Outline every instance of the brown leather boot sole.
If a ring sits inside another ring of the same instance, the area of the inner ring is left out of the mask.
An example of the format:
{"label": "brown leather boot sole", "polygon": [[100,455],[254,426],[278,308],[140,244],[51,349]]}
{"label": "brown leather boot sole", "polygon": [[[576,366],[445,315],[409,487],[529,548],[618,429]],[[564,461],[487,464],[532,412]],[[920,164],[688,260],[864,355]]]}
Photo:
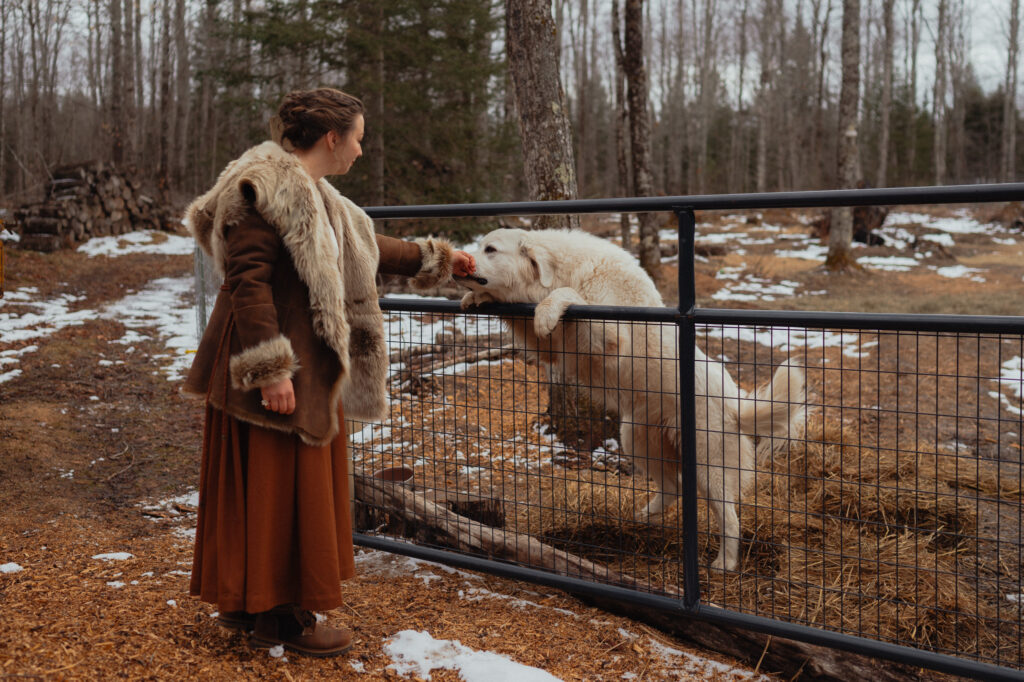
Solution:
{"label": "brown leather boot sole", "polygon": [[257,648],[271,648],[278,645],[282,646],[287,650],[301,655],[320,658],[336,657],[345,654],[353,648],[353,644],[351,641],[346,645],[331,649],[315,649],[302,646],[293,642],[259,637],[253,634],[250,638],[251,645]]}
{"label": "brown leather boot sole", "polygon": [[314,613],[289,605],[285,605],[257,615],[253,631],[250,637],[251,645],[258,648],[267,648],[279,645],[290,651],[303,655],[322,658],[338,656],[351,650],[354,637],[352,632],[347,628],[331,628],[319,624]]}

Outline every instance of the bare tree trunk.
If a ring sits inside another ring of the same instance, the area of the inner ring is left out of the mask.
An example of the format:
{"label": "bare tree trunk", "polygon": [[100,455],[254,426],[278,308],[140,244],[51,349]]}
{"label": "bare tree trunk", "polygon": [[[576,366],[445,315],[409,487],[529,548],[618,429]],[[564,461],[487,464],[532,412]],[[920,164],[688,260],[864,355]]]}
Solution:
{"label": "bare tree trunk", "polygon": [[[520,128],[525,173],[530,197],[536,200],[552,200],[573,199],[577,197],[577,186],[571,134],[565,97],[559,78],[559,47],[557,30],[551,10],[551,0],[506,0],[506,42],[509,65],[514,85]],[[541,216],[535,223],[535,227],[579,227],[579,216]]]}
{"label": "bare tree trunk", "polygon": [[111,131],[112,138],[111,157],[114,163],[121,164],[125,158],[125,141],[126,127],[123,94],[124,75],[123,70],[122,17],[122,0],[110,0],[109,6],[111,27],[110,46],[111,60],[110,89],[109,87]]}
{"label": "bare tree trunk", "polygon": [[906,137],[909,143],[908,158],[908,165],[909,177],[904,184],[912,184],[917,181],[915,175],[917,144],[917,77],[918,51],[920,44],[921,13],[920,0],[912,0],[909,21],[910,44],[908,49],[910,54],[909,79],[909,92],[911,100],[908,112],[909,119]]}
{"label": "bare tree trunk", "polygon": [[[378,41],[375,57],[375,84],[377,89],[372,94],[375,122],[371,129],[371,167],[373,196],[377,205],[385,204],[385,157],[384,134],[385,100],[384,88],[385,77],[384,41]],[[376,11],[377,26],[382,35],[386,29],[383,3],[370,11]]]}
{"label": "bare tree trunk", "polygon": [[890,131],[890,112],[892,100],[894,45],[893,8],[895,0],[883,0],[883,36],[882,43],[884,52],[883,83],[879,140],[879,159],[876,185],[880,187],[887,187],[888,154]]}
{"label": "bare tree trunk", "polygon": [[190,105],[190,69],[189,46],[186,33],[185,8],[185,0],[175,0],[174,35],[176,63],[175,110],[173,173],[173,180],[176,186],[180,187],[184,180],[188,142],[188,120]]}
{"label": "bare tree trunk", "polygon": [[767,146],[769,133],[771,100],[769,94],[773,69],[773,50],[772,29],[774,13],[774,7],[771,0],[762,0],[762,8],[759,32],[760,53],[759,58],[761,67],[757,100],[757,110],[758,126],[756,148],[756,157],[755,186],[757,192],[767,192]]}
{"label": "bare tree trunk", "polygon": [[159,137],[162,118],[158,99],[159,91],[157,76],[159,68],[160,56],[160,46],[157,40],[159,23],[156,4],[152,8],[149,24],[149,36],[150,54],[148,62],[148,81],[149,99],[148,114],[144,136],[145,142],[144,147],[147,151],[147,165],[151,167],[158,167],[159,161]]}
{"label": "bare tree trunk", "polygon": [[699,90],[698,94],[699,110],[697,164],[697,184],[694,189],[699,194],[705,194],[708,189],[707,169],[708,165],[708,146],[714,102],[714,85],[711,79],[715,68],[714,58],[717,42],[714,38],[715,27],[714,21],[717,11],[716,0],[703,0],[701,23],[702,36],[698,67]]}
{"label": "bare tree trunk", "polygon": [[6,171],[6,162],[7,150],[4,148],[8,141],[6,109],[7,73],[8,27],[9,16],[11,9],[9,0],[0,0],[0,196],[5,195],[8,185]]}
{"label": "bare tree trunk", "polygon": [[1006,74],[1005,74],[1001,149],[1002,153],[1000,177],[1003,182],[1012,182],[1016,176],[1015,160],[1016,154],[1016,133],[1017,121],[1016,100],[1018,75],[1020,19],[1019,6],[1019,0],[1011,0],[1010,13],[1008,24],[1008,46]]}
{"label": "bare tree trunk", "polygon": [[135,141],[138,112],[135,107],[135,75],[134,46],[135,42],[133,0],[124,0],[122,20],[123,26],[123,79],[121,87],[123,91],[121,97],[124,114],[124,155],[126,163],[131,164],[135,162]]}
{"label": "bare tree trunk", "polygon": [[738,72],[735,120],[730,132],[730,144],[728,192],[739,192],[744,190],[746,177],[745,169],[742,163],[743,155],[741,151],[741,132],[744,127],[744,101],[745,71],[748,47],[747,40],[747,29],[749,6],[749,0],[742,0],[739,23],[737,30],[738,57]]}
{"label": "bare tree trunk", "polygon": [[[618,0],[612,0],[612,38],[614,45],[615,69],[615,102],[616,106],[615,119],[616,149],[618,192],[619,196],[627,196],[630,184],[629,167],[627,156],[628,138],[626,134],[629,113],[627,107],[625,90],[624,51],[621,35],[621,23]],[[620,217],[620,229],[623,249],[631,250],[631,234],[629,213],[623,212]]]}
{"label": "bare tree trunk", "polygon": [[947,134],[946,127],[946,80],[947,76],[946,53],[948,46],[948,0],[939,0],[935,50],[936,67],[933,100],[934,141],[933,148],[934,184],[939,185],[945,183],[946,169]]}
{"label": "bare tree trunk", "polygon": [[815,162],[814,166],[818,171],[820,182],[829,176],[825,160],[825,87],[828,57],[828,35],[832,5],[831,0],[825,0],[824,16],[821,15],[821,0],[813,0],[812,5],[814,21],[813,31],[817,42],[818,61],[816,66],[817,86],[814,122],[814,148]]}
{"label": "bare tree trunk", "polygon": [[953,161],[952,182],[965,182],[967,174],[966,141],[966,126],[967,92],[970,68],[966,31],[966,22],[964,0],[959,0],[955,9],[951,9],[948,32],[949,46],[947,53],[949,57],[949,81],[953,103],[949,126],[946,133],[950,135],[949,146]]}
{"label": "bare tree trunk", "polygon": [[170,186],[171,143],[173,139],[173,118],[171,114],[171,103],[170,99],[172,71],[170,45],[171,41],[170,18],[170,0],[163,0],[161,16],[162,27],[160,56],[161,54],[159,120],[157,128],[159,139],[159,155],[157,185],[163,201],[167,203]]}
{"label": "bare tree trunk", "polygon": [[[843,0],[842,35],[842,81],[839,106],[838,173],[842,187],[851,189],[856,185],[859,164],[857,141],[857,109],[859,85],[860,38],[859,34],[860,20],[860,0]],[[830,233],[829,250],[826,260],[826,267],[830,270],[844,270],[856,264],[851,255],[852,229],[852,210],[848,207],[834,210]]]}
{"label": "bare tree trunk", "polygon": [[144,116],[143,58],[142,45],[142,21],[141,0],[132,0],[135,8],[134,51],[135,94],[136,100],[134,105],[136,118],[134,147],[138,161],[145,164],[146,160],[142,158],[144,147],[146,126],[148,122]]}
{"label": "bare tree trunk", "polygon": [[[642,0],[625,0],[625,35],[624,66],[628,87],[628,96],[630,120],[630,142],[633,171],[634,195],[638,197],[653,196],[653,181],[651,175],[650,146],[650,124],[647,107],[648,91],[646,70],[644,65],[643,10]],[[638,256],[642,267],[657,280],[660,276],[660,249],[658,241],[657,215],[642,212],[639,216],[639,235]]]}

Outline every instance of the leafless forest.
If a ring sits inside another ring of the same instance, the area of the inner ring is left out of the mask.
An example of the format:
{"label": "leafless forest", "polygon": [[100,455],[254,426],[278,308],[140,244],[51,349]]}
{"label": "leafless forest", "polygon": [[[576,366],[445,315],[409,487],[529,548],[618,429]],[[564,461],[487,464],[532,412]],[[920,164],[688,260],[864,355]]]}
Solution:
{"label": "leafless forest", "polygon": [[[346,192],[361,204],[510,200],[539,195],[524,166],[521,138],[535,133],[524,124],[513,71],[516,53],[538,28],[514,20],[518,12],[544,20],[558,32],[545,51],[521,49],[522,59],[555,60],[571,141],[575,196],[762,191],[850,186],[851,178],[876,186],[1015,180],[1022,165],[1018,144],[1019,0],[512,0],[346,0],[0,0],[0,194],[5,205],[31,200],[56,167],[93,159],[134,166],[162,200],[178,200],[206,186],[227,160],[265,135],[267,117],[289,89],[331,84],[359,95],[367,106],[366,156],[344,182]],[[984,64],[974,63],[979,40],[994,48]],[[997,69],[1003,78],[978,77]]]}

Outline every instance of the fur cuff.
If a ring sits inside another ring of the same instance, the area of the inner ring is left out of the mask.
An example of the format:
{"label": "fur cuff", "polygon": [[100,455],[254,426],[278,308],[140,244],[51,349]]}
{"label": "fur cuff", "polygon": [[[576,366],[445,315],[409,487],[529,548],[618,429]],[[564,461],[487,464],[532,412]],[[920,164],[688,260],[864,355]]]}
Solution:
{"label": "fur cuff", "polygon": [[415,289],[427,289],[435,287],[449,280],[452,276],[453,246],[448,240],[439,238],[422,238],[414,241],[420,249],[421,259],[421,268],[411,282]]}
{"label": "fur cuff", "polygon": [[298,358],[293,351],[289,339],[282,334],[246,349],[230,358],[229,364],[232,386],[237,389],[247,391],[254,388],[273,385],[285,379],[290,379],[299,368]]}

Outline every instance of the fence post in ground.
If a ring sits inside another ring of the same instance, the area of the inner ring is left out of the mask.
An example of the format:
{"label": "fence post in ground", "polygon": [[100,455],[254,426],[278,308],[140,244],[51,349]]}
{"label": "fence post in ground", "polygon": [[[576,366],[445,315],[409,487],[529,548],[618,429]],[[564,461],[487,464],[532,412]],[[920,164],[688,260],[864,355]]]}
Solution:
{"label": "fence post in ground", "polygon": [[680,384],[680,419],[682,455],[682,466],[683,582],[683,605],[688,610],[696,609],[700,600],[700,587],[698,561],[697,487],[695,390],[695,355],[696,331],[694,315],[695,301],[694,252],[695,216],[693,209],[682,207],[674,207],[678,222],[678,330]]}

